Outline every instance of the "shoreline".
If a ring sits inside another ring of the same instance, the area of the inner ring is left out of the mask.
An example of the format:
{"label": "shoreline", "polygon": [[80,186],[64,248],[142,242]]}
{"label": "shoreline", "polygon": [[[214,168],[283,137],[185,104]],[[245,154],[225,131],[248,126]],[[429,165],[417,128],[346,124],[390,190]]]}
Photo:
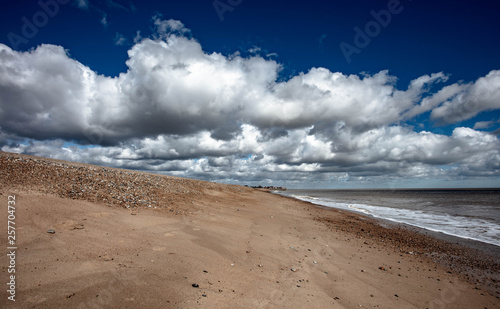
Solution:
{"label": "shoreline", "polygon": [[405,223],[401,223],[379,218],[372,218],[379,221],[381,225],[392,225],[396,228],[400,226],[404,227],[410,230],[413,230],[424,235],[428,235],[432,237],[449,243],[454,244],[460,245],[468,248],[477,250],[489,255],[493,256],[498,259],[500,259],[500,246],[492,244],[478,240],[453,235],[438,231],[435,231]]}
{"label": "shoreline", "polygon": [[[383,230],[377,234],[363,233],[363,237],[400,248],[406,248],[405,252],[413,251],[425,259],[435,262],[446,268],[457,270],[461,274],[462,278],[473,284],[478,284],[489,291],[500,296],[500,247],[492,244],[456,236],[386,219],[371,216],[357,212],[323,205],[276,193],[269,190],[268,193],[279,196],[283,198],[301,202],[317,208],[338,213],[345,213],[349,218],[358,218],[359,231],[364,230],[363,226],[377,225]],[[359,235],[360,233],[351,229],[341,229]],[[387,241],[387,231],[392,231],[391,235]],[[409,244],[408,238],[414,242]],[[414,243],[417,237],[418,242]]]}
{"label": "shoreline", "polygon": [[[76,307],[94,303],[107,308],[307,308],[349,308],[360,307],[399,308],[494,308],[500,306],[500,290],[497,279],[499,266],[475,251],[400,227],[386,227],[372,218],[331,208],[325,209],[311,203],[249,188],[121,170],[47,159],[1,153],[0,158],[0,200],[6,205],[7,194],[18,194],[17,218],[19,257],[17,268],[21,282],[16,303],[29,307]],[[6,278],[7,255],[0,257],[1,277]],[[6,294],[1,292],[0,305],[6,304]],[[0,229],[7,229],[5,220],[0,220]],[[2,219],[7,215],[5,206],[0,211]],[[148,197],[147,203],[143,202],[143,195]]]}
{"label": "shoreline", "polygon": [[[494,255],[500,258],[500,245],[497,245],[477,239],[469,238],[462,236],[450,234],[445,232],[431,229],[407,223],[365,214],[353,210],[338,208],[332,206],[328,206],[317,203],[306,201],[271,190],[267,192],[274,194],[308,203],[317,207],[355,214],[369,218],[380,222],[380,225],[396,227],[401,226],[411,230],[413,229],[424,234],[429,234],[438,239],[452,243],[456,243],[470,248],[479,250],[491,255]],[[413,190],[440,191],[444,190],[455,191],[500,191],[500,188],[483,188],[461,189],[462,188],[454,189],[444,189],[435,188],[431,189],[365,189],[351,189],[347,190],[343,189],[339,189],[338,191],[359,191],[365,192],[374,191],[398,191]],[[296,189],[300,191],[304,189]],[[328,190],[331,191],[336,191],[338,190]],[[314,190],[308,190],[309,191],[316,191]]]}
{"label": "shoreline", "polygon": [[[491,255],[494,255],[498,258],[500,258],[500,246],[479,240],[459,236],[450,234],[440,231],[431,230],[426,228],[402,222],[399,222],[388,219],[376,217],[351,210],[337,208],[323,205],[301,200],[296,198],[290,197],[290,198],[305,202],[320,208],[331,209],[337,211],[350,213],[369,218],[380,223],[380,225],[394,228],[403,227],[409,230],[414,230],[422,234],[428,234],[436,238],[447,242],[461,245],[484,252]],[[270,193],[279,195],[281,194],[271,192]],[[440,188],[435,190],[441,190]],[[280,195],[286,197],[286,196]]]}

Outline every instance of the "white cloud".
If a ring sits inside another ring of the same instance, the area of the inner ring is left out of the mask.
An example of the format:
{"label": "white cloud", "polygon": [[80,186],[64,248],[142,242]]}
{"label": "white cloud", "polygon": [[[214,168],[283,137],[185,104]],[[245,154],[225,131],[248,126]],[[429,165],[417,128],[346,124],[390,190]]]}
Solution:
{"label": "white cloud", "polygon": [[142,39],[141,32],[139,31],[137,31],[133,41],[134,41],[135,44],[139,43]]}
{"label": "white cloud", "polygon": [[86,10],[89,8],[89,0],[77,0],[77,4],[78,8]]}
{"label": "white cloud", "polygon": [[156,37],[160,39],[168,38],[172,34],[176,34],[185,35],[190,33],[190,30],[184,26],[184,25],[181,21],[172,19],[166,20],[162,20],[161,15],[156,15],[153,17],[153,21],[156,28]]}
{"label": "white cloud", "polygon": [[[103,165],[161,172],[187,177],[195,177],[210,180],[231,179],[238,182],[267,179],[271,181],[302,181],[307,180],[313,182],[336,181],[358,181],[390,175],[405,178],[424,178],[447,177],[451,179],[461,176],[499,176],[500,141],[493,135],[468,128],[457,128],[451,136],[438,135],[428,132],[416,133],[406,128],[394,126],[377,129],[358,134],[348,130],[339,132],[335,138],[323,139],[317,136],[309,135],[310,129],[301,129],[291,130],[289,135],[274,140],[258,141],[262,134],[256,127],[246,125],[241,134],[236,139],[229,141],[213,140],[207,132],[182,137],[178,136],[161,136],[136,140],[116,146],[79,149],[73,146],[61,151],[63,141],[33,142],[25,145],[13,146],[4,146],[1,150],[19,152],[55,158]],[[440,167],[449,165],[456,167],[444,170]]]}
{"label": "white cloud", "polygon": [[106,13],[102,13],[101,16],[100,23],[104,26],[106,27],[108,24],[107,15]]}
{"label": "white cloud", "polygon": [[[219,53],[206,53],[180,21],[162,19],[155,15],[156,34],[153,39],[139,37],[128,52],[127,71],[114,78],[100,75],[75,60],[60,46],[42,45],[28,52],[17,52],[0,43],[0,142],[3,150],[28,153],[99,164],[173,173],[178,175],[211,179],[288,179],[292,181],[365,181],[367,177],[383,177],[389,175],[428,177],[462,175],[499,175],[498,159],[500,151],[499,138],[489,133],[474,130],[488,127],[490,123],[478,122],[474,128],[456,128],[450,137],[423,131],[418,133],[404,126],[404,121],[431,111],[432,119],[448,123],[467,119],[482,111],[499,108],[500,71],[494,71],[470,84],[459,83],[437,88],[449,78],[441,72],[414,79],[404,91],[396,88],[396,78],[385,71],[374,74],[348,75],[315,67],[284,82],[277,82],[281,66],[276,61],[256,56],[244,58],[239,55],[226,56]],[[78,141],[84,145],[88,140],[103,147],[79,149],[75,147],[61,150],[61,141]],[[30,144],[22,143],[23,139],[40,140]],[[443,170],[439,166],[455,166]],[[117,34],[117,43],[124,38]]]}
{"label": "white cloud", "polygon": [[[439,110],[439,99],[446,99],[460,87],[447,86],[434,95],[421,100],[422,96],[432,84],[445,79],[443,73],[420,77],[413,81],[406,91],[395,89],[395,78],[384,71],[371,75],[360,76],[335,73],[323,68],[313,68],[309,72],[300,74],[285,82],[276,82],[281,66],[273,60],[267,60],[258,56],[245,58],[239,56],[227,57],[217,53],[207,54],[195,40],[171,33],[162,40],[143,39],[129,50],[128,71],[115,78],[100,76],[67,56],[61,47],[44,45],[29,53],[17,53],[4,46],[6,57],[2,63],[3,68],[14,68],[19,76],[28,76],[23,85],[16,85],[12,88],[9,84],[17,82],[11,76],[5,82],[5,91],[1,95],[12,95],[13,90],[27,106],[38,103],[34,108],[27,108],[28,115],[41,108],[44,112],[29,120],[33,125],[23,130],[26,137],[39,131],[34,124],[49,120],[56,123],[66,121],[65,117],[50,109],[51,105],[69,105],[65,96],[58,96],[51,99],[43,98],[53,94],[36,92],[55,87],[59,93],[63,91],[50,75],[52,68],[48,68],[36,59],[43,56],[54,58],[54,68],[66,63],[71,63],[60,76],[67,74],[72,77],[63,81],[68,89],[81,88],[80,96],[72,96],[69,101],[77,100],[78,104],[70,104],[77,114],[82,108],[90,113],[88,117],[78,119],[81,128],[99,128],[110,142],[138,136],[161,134],[184,134],[208,130],[221,139],[229,139],[239,131],[243,122],[262,128],[282,127],[287,128],[303,128],[312,126],[321,131],[323,126],[330,127],[334,123],[342,123],[359,131],[364,131],[381,126],[399,123],[404,117],[409,118],[434,108],[434,113]],[[175,21],[159,22],[159,33],[165,35],[168,27],[179,30],[184,29],[182,23]],[[117,42],[123,42],[123,36],[117,34]],[[37,101],[29,101],[29,96],[37,97]]]}
{"label": "white cloud", "polygon": [[120,46],[122,46],[126,44],[127,43],[127,39],[126,38],[123,34],[119,33],[116,33],[115,36],[114,41],[115,45]]}
{"label": "white cloud", "polygon": [[[129,11],[129,9],[123,5],[117,2],[110,0],[106,0],[106,5],[111,8],[115,8],[124,10],[125,11]],[[131,7],[133,7],[132,5],[131,3]]]}
{"label": "white cloud", "polygon": [[262,47],[254,46],[247,51],[252,54],[256,54],[260,52],[261,52],[262,49],[260,48]]}
{"label": "white cloud", "polygon": [[473,128],[474,129],[487,129],[494,125],[495,123],[495,121],[478,121],[480,122],[476,122]]}
{"label": "white cloud", "polygon": [[457,87],[457,90],[454,96],[450,100],[445,102],[440,106],[436,108],[432,111],[431,118],[438,121],[449,124],[469,119],[484,111],[500,109],[500,70],[492,71],[484,77],[479,78],[476,82]]}
{"label": "white cloud", "polygon": [[33,51],[22,53],[15,52],[5,45],[0,45],[0,116],[2,129],[13,134],[36,139],[65,138],[71,138],[79,134],[87,127],[92,115],[92,90],[95,86],[96,74],[87,67],[76,61],[69,58],[62,47],[51,45],[43,45]]}
{"label": "white cloud", "polygon": [[91,4],[90,0],[76,0],[76,6],[80,9],[84,11],[90,12],[90,11],[98,13],[100,17],[99,21],[104,27],[108,27],[108,13],[110,10],[117,9],[129,12],[134,12],[137,10],[132,1],[130,1],[124,5],[120,4],[119,1],[114,1],[110,0],[100,1],[99,2],[93,1]]}

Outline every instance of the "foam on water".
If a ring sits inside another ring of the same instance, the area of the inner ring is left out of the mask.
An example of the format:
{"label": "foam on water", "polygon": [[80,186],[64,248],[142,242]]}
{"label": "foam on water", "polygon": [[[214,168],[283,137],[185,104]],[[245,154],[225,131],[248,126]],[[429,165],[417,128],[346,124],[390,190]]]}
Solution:
{"label": "foam on water", "polygon": [[446,214],[442,212],[415,210],[401,208],[378,206],[359,203],[350,203],[340,202],[327,198],[321,198],[305,195],[296,195],[292,194],[288,196],[301,200],[310,202],[314,204],[355,212],[374,217],[414,226],[437,232],[441,232],[449,235],[483,242],[495,245],[500,247],[500,225],[490,220],[473,217]]}

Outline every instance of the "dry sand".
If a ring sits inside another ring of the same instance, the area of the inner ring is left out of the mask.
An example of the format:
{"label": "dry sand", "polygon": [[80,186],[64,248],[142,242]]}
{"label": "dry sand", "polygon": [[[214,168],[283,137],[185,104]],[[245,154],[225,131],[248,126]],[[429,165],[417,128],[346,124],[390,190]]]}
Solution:
{"label": "dry sand", "polygon": [[[7,196],[16,194],[16,302],[9,301],[7,291],[9,257],[3,253],[0,259],[2,290],[0,294],[0,308],[499,308],[498,258],[482,255],[475,251],[403,229],[387,229],[368,218],[343,212],[324,209],[305,203],[249,188],[134,172],[5,153],[0,154],[0,231],[4,231],[0,245],[7,254]],[[56,230],[54,234],[46,233],[50,229]]]}

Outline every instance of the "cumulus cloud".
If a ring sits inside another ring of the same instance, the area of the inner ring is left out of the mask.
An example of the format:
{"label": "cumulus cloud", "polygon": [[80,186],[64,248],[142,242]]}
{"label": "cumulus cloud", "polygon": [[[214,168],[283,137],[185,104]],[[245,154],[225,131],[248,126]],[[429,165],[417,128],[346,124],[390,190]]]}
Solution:
{"label": "cumulus cloud", "polygon": [[66,52],[61,46],[43,45],[30,52],[15,52],[8,47],[0,44],[0,116],[2,130],[8,133],[35,139],[70,138],[80,135],[83,129],[88,125],[92,111],[91,93],[95,84],[96,74],[91,70],[80,63],[68,57]]}
{"label": "cumulus cloud", "polygon": [[[351,132],[342,132],[343,137],[333,140],[324,140],[309,134],[309,129],[292,129],[289,135],[265,142],[259,141],[260,129],[246,124],[241,135],[236,139],[229,141],[213,140],[207,132],[182,137],[176,136],[160,136],[153,138],[138,139],[118,146],[87,148],[82,149],[75,146],[68,146],[61,140],[4,146],[5,151],[19,152],[61,159],[140,170],[146,170],[180,176],[193,177],[209,180],[228,180],[241,183],[267,180],[271,183],[276,181],[299,182],[322,182],[363,181],[368,178],[382,178],[389,183],[387,175],[404,178],[462,177],[469,176],[499,176],[499,142],[497,138],[485,132],[479,132],[469,128],[456,128],[451,136],[438,135],[428,132],[417,133],[402,127],[394,126],[369,131],[357,136]],[[345,145],[340,144],[340,140],[349,143]],[[450,166],[445,171],[442,166]]]}
{"label": "cumulus cloud", "polygon": [[480,122],[476,122],[473,128],[474,129],[485,129],[489,128],[495,124],[495,121],[478,121]]}
{"label": "cumulus cloud", "polygon": [[[431,177],[446,175],[498,175],[499,142],[497,137],[487,132],[475,131],[487,127],[486,123],[477,123],[474,129],[458,127],[448,136],[424,131],[416,132],[404,122],[429,112],[433,121],[451,123],[469,119],[480,112],[500,108],[500,71],[494,71],[470,84],[458,83],[439,87],[449,79],[445,73],[436,73],[415,78],[405,90],[395,87],[397,78],[384,71],[373,74],[348,75],[323,68],[313,68],[284,81],[278,81],[282,66],[275,61],[256,55],[246,57],[205,52],[182,22],[154,16],[155,34],[150,38],[138,37],[128,52],[127,71],[116,77],[102,76],[75,60],[60,46],[44,45],[27,52],[17,52],[0,43],[0,144],[2,150],[27,153],[98,164],[154,171],[204,179],[259,180],[287,179],[291,181],[365,181],[366,177],[384,177],[388,175]],[[78,147],[91,143],[98,147]],[[117,43],[124,37],[117,35]]]}
{"label": "cumulus cloud", "polygon": [[185,35],[190,33],[190,30],[186,28],[182,22],[178,20],[168,19],[170,20],[162,20],[161,15],[156,15],[153,17],[153,21],[156,28],[156,32],[155,37],[158,39],[163,39],[167,38],[172,34],[176,34]]}
{"label": "cumulus cloud", "polygon": [[436,108],[432,110],[431,118],[447,124],[461,121],[469,119],[484,111],[488,111],[500,109],[500,71],[492,71],[485,76],[480,78],[475,82],[457,87],[448,100]]}

